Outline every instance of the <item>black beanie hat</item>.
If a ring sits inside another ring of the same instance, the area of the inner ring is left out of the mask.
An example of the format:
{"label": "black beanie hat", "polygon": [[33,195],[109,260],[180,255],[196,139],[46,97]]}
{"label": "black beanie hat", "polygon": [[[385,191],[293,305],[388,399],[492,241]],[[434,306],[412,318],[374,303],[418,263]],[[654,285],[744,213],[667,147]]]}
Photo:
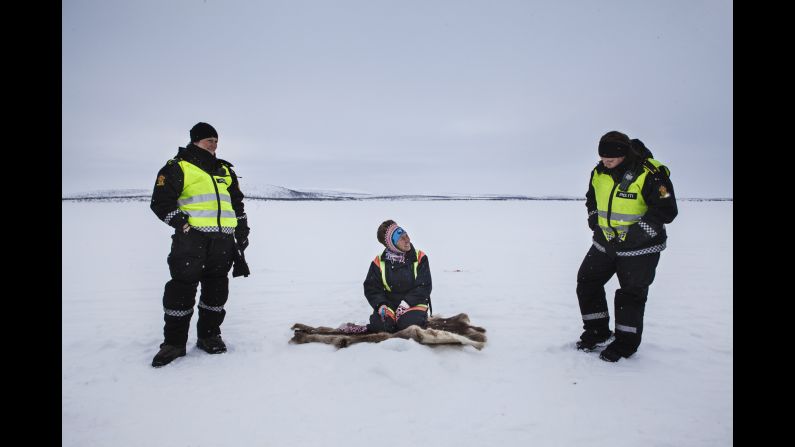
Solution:
{"label": "black beanie hat", "polygon": [[602,136],[599,142],[598,148],[598,152],[601,157],[612,158],[624,157],[630,154],[631,150],[631,145],[630,140],[627,135],[617,131],[611,131]]}
{"label": "black beanie hat", "polygon": [[208,138],[218,138],[218,134],[216,130],[212,126],[208,124],[203,122],[199,122],[191,128],[189,133],[191,142],[196,142]]}

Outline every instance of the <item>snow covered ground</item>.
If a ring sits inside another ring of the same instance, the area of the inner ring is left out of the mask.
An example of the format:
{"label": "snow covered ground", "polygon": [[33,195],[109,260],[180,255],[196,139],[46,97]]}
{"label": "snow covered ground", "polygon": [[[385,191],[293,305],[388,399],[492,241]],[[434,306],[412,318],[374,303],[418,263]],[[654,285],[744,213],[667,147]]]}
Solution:
{"label": "snow covered ground", "polygon": [[[246,206],[252,230],[247,256],[253,275],[231,280],[226,320],[221,328],[230,352],[213,357],[195,348],[195,313],[186,357],[158,370],[149,365],[162,339],[162,291],[168,276],[169,227],[158,221],[145,202],[63,202],[62,317],[62,445],[67,446],[487,446],[724,446],[733,444],[733,202],[679,202],[680,216],[668,228],[669,236],[647,304],[643,345],[635,356],[612,365],[573,348],[582,326],[575,294],[576,271],[590,244],[583,201],[488,201],[248,202]],[[322,344],[289,345],[292,323],[333,326],[346,321],[364,322],[370,311],[361,290],[369,262],[383,248],[374,237],[379,222],[394,218],[429,257],[434,282],[433,313],[444,316],[467,312],[473,324],[487,328],[486,348],[430,347],[406,340],[391,340],[378,344],[360,344],[341,350]],[[610,297],[618,281],[607,283]]]}

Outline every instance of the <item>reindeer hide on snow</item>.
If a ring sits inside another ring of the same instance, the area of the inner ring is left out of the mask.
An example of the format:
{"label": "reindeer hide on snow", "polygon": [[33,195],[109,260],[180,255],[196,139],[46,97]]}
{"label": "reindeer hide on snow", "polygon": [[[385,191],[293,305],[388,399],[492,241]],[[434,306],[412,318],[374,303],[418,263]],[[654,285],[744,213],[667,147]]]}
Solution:
{"label": "reindeer hide on snow", "polygon": [[346,323],[338,328],[320,327],[312,327],[299,323],[293,324],[294,335],[290,343],[299,344],[315,342],[331,344],[341,349],[352,344],[365,342],[376,343],[392,338],[412,339],[422,344],[431,345],[448,344],[469,345],[479,350],[483,348],[486,342],[485,329],[480,327],[470,325],[468,316],[464,312],[449,318],[444,318],[436,316],[430,318],[425,329],[413,325],[394,333],[351,333],[350,328],[362,328],[362,326]]}

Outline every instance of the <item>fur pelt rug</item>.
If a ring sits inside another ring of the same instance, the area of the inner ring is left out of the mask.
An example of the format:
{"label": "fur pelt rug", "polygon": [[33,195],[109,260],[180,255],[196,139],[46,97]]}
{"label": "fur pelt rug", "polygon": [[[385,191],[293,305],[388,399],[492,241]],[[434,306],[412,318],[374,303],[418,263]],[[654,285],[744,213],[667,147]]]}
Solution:
{"label": "fur pelt rug", "polygon": [[322,327],[312,327],[299,323],[293,324],[294,335],[290,343],[299,344],[315,342],[331,344],[341,349],[352,344],[365,342],[376,343],[392,338],[412,339],[422,344],[430,345],[449,344],[469,345],[479,350],[483,348],[486,342],[485,329],[480,327],[470,325],[468,316],[464,312],[448,318],[434,316],[429,319],[427,325],[424,329],[414,325],[394,333],[388,333],[384,332],[376,333],[363,332],[364,326],[347,323],[336,328]]}

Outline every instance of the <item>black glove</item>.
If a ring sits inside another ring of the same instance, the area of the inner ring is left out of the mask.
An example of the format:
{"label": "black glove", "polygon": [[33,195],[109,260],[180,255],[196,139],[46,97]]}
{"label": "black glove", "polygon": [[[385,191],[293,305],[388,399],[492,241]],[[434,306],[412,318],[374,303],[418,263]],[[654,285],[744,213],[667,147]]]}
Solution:
{"label": "black glove", "polygon": [[250,270],[248,265],[243,254],[242,249],[236,249],[233,261],[233,277],[237,277],[242,276],[246,277],[250,275]]}
{"label": "black glove", "polygon": [[248,237],[250,230],[247,223],[247,217],[242,217],[244,218],[239,219],[235,228],[235,238],[239,247],[242,252],[248,247],[249,243]]}
{"label": "black glove", "polygon": [[188,215],[182,212],[179,212],[169,220],[168,224],[177,230],[183,230],[184,226],[188,223]]}
{"label": "black glove", "polygon": [[652,239],[657,233],[652,227],[643,221],[639,221],[639,222],[630,226],[623,244],[629,247],[638,247]]}
{"label": "black glove", "polygon": [[605,254],[611,259],[615,259],[617,256],[617,250],[622,249],[620,245],[621,243],[618,238],[614,238],[606,242],[604,246],[605,250]]}
{"label": "black glove", "polygon": [[598,214],[595,210],[593,213],[588,216],[588,225],[591,230],[595,231],[598,227]]}

